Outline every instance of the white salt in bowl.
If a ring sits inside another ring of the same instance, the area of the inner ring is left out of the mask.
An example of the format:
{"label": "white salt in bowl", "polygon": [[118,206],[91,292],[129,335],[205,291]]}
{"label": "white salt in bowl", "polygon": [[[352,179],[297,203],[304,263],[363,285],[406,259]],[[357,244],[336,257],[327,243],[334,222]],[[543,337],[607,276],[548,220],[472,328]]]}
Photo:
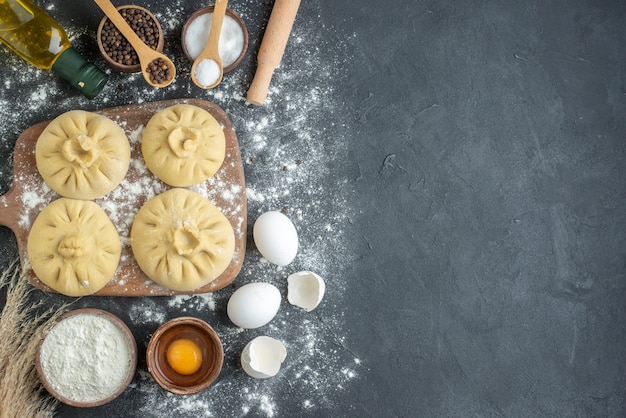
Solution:
{"label": "white salt in bowl", "polygon": [[114,315],[103,310],[90,308],[83,308],[64,313],[48,331],[39,342],[36,359],[36,370],[43,385],[50,394],[63,403],[76,407],[94,407],[108,403],[123,393],[134,377],[137,363],[137,349],[134,337],[124,322]]}
{"label": "white salt in bowl", "polygon": [[[245,24],[242,18],[235,12],[230,9],[226,9],[226,13],[222,27],[219,46],[220,58],[222,59],[223,73],[227,73],[235,69],[242,60],[247,50],[248,44],[248,32]],[[181,41],[183,50],[188,59],[193,62],[203,49],[208,39],[211,20],[214,7],[210,6],[195,11],[188,19],[183,27]]]}

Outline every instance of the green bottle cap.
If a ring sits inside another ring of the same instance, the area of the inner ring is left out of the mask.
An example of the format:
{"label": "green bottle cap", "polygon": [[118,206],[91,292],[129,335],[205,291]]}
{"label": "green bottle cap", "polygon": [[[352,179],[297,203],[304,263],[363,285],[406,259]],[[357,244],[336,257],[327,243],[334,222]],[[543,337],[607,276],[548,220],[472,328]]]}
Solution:
{"label": "green bottle cap", "polygon": [[102,89],[108,80],[108,76],[94,65],[85,60],[74,48],[70,47],[63,52],[56,60],[52,67],[52,70],[69,82],[72,86],[78,90],[85,96],[90,99],[94,98]]}

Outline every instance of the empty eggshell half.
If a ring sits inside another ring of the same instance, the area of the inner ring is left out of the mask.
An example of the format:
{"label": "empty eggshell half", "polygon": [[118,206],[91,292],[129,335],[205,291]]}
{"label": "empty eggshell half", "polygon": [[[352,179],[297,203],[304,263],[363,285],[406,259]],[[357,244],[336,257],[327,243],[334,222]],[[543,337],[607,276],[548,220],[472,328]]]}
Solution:
{"label": "empty eggshell half", "polygon": [[318,275],[310,271],[302,271],[288,275],[288,293],[287,297],[289,302],[293,305],[303,308],[308,312],[316,308],[323,298],[325,291],[325,281]]}
{"label": "empty eggshell half", "polygon": [[279,341],[273,338],[265,336],[259,336],[250,341],[244,348],[241,355],[241,361],[242,367],[247,374],[258,379],[265,379],[276,375],[279,371],[287,353],[284,345]]}

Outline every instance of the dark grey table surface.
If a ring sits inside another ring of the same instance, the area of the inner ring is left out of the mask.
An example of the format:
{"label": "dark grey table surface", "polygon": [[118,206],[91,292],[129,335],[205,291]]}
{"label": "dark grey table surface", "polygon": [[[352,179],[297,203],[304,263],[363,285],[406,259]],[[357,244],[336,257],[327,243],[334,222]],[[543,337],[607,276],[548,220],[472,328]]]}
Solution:
{"label": "dark grey table surface", "polygon": [[[19,134],[29,126],[73,109],[97,110],[117,105],[194,96],[214,102],[227,112],[237,131],[248,187],[248,230],[261,212],[284,209],[300,233],[300,251],[294,263],[281,269],[263,262],[250,238],[242,271],[232,285],[214,294],[189,297],[85,297],[78,300],[36,292],[47,307],[74,300],[73,308],[86,306],[107,309],[122,318],[134,332],[140,354],[137,375],[122,396],[105,406],[82,410],[59,405],[58,417],[342,416],[509,417],[616,417],[626,415],[626,49],[626,3],[619,1],[410,1],[303,1],[281,67],[277,70],[266,105],[254,107],[243,100],[255,68],[255,57],[273,2],[245,0],[228,3],[248,23],[250,46],[244,62],[213,91],[201,91],[191,83],[180,45],[180,32],[186,17],[205,2],[137,1],[155,13],[166,31],[166,53],[176,61],[180,73],[173,85],[160,91],[148,88],[140,76],[111,72],[108,87],[93,101],[82,98],[53,74],[33,69],[0,47],[4,88],[0,91],[1,127],[0,189],[5,194],[12,182],[12,148]],[[197,316],[212,324],[224,340],[225,364],[218,383],[198,396],[183,397],[167,394],[150,379],[143,356],[149,337],[162,322],[181,315]],[[257,280],[274,283],[285,296],[287,274],[309,269],[326,278],[326,298],[309,314],[283,301],[278,316],[262,329],[243,331],[232,325],[225,314],[227,299],[239,285]],[[102,68],[106,68],[96,49],[95,32],[103,13],[91,2],[53,0],[39,3],[63,24],[78,49]],[[279,376],[263,381],[251,380],[239,367],[239,354],[246,343],[256,335],[270,335],[284,342],[289,353]],[[5,269],[18,252],[12,231],[2,227],[0,261]]]}

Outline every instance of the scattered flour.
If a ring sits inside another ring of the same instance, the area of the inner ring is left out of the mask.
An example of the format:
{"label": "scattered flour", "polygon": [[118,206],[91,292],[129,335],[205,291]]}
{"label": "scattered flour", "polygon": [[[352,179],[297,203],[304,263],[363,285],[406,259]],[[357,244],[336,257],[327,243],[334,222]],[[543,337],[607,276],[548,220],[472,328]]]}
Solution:
{"label": "scattered flour", "polygon": [[186,313],[190,311],[197,311],[208,310],[212,311],[216,310],[216,304],[212,293],[204,293],[206,294],[188,295],[179,295],[171,297],[168,303],[169,308],[174,308],[182,313]]}
{"label": "scattered flour", "polygon": [[[246,104],[245,97],[263,28],[249,24],[250,42],[248,53],[239,67],[227,75],[216,89],[205,91],[194,86],[187,72],[192,66],[174,46],[165,47],[180,71],[174,83],[165,89],[142,88],[141,76],[109,72],[111,79],[103,93],[93,101],[86,101],[50,73],[29,67],[3,49],[0,53],[8,68],[20,68],[4,78],[4,86],[21,90],[26,100],[16,101],[0,90],[0,111],[10,123],[2,123],[0,150],[6,157],[11,154],[14,142],[23,130],[35,123],[58,116],[61,110],[81,109],[100,109],[120,104],[149,102],[176,97],[196,97],[211,101],[226,110],[237,132],[246,178],[247,214],[238,214],[241,223],[247,217],[248,232],[260,213],[279,209],[294,222],[300,237],[300,251],[294,262],[286,267],[278,267],[264,261],[249,238],[242,270],[232,286],[215,293],[189,296],[124,299],[124,310],[138,333],[136,337],[145,344],[159,324],[173,317],[187,315],[200,317],[210,323],[221,337],[225,352],[224,368],[217,383],[201,394],[183,397],[164,392],[142,368],[125,394],[137,409],[127,416],[155,417],[294,416],[303,411],[312,417],[332,410],[334,405],[342,402],[342,390],[359,377],[365,367],[356,349],[348,346],[342,303],[350,284],[345,281],[345,273],[354,261],[351,244],[344,239],[344,230],[352,219],[351,185],[335,178],[332,168],[348,157],[345,143],[346,127],[334,122],[343,105],[334,88],[340,81],[341,67],[349,58],[342,43],[323,41],[319,35],[321,22],[315,19],[297,19],[282,65],[275,73],[266,103],[261,108]],[[225,315],[227,301],[235,288],[249,282],[259,281],[273,283],[286,295],[286,277],[299,270],[312,270],[325,279],[327,288],[325,298],[316,310],[309,313],[288,304],[285,296],[278,314],[272,322],[259,330],[243,330],[232,325]],[[246,343],[258,335],[267,335],[284,342],[288,353],[283,368],[276,377],[261,381],[250,378],[240,369],[239,356]],[[165,31],[166,38],[176,39],[185,20],[195,9],[183,0],[177,0],[155,12]],[[230,6],[247,22],[260,22],[271,6],[266,2],[243,0]],[[113,193],[135,196],[138,192],[147,197],[160,193],[164,186],[155,180],[146,179],[138,183],[123,182]],[[217,177],[209,181],[209,187],[194,189],[209,198],[217,193],[226,200],[242,192]],[[131,219],[105,199],[100,202],[124,237],[128,234]],[[28,194],[26,207],[37,211],[53,198],[53,191],[45,194]],[[12,179],[11,157],[0,162],[0,187],[6,192]],[[77,28],[65,21],[70,36],[81,50],[81,40],[92,35],[91,28]],[[139,144],[142,126],[130,130],[126,127],[131,143]],[[134,161],[133,169],[139,172],[147,170],[142,161]],[[284,398],[289,398],[292,410],[284,410]],[[59,0],[49,2],[48,10],[55,10]],[[233,212],[242,210],[233,204]]]}
{"label": "scattered flour", "polygon": [[167,316],[159,301],[152,298],[143,298],[139,304],[132,304],[128,311],[129,317],[133,324],[159,326],[168,320]]}

